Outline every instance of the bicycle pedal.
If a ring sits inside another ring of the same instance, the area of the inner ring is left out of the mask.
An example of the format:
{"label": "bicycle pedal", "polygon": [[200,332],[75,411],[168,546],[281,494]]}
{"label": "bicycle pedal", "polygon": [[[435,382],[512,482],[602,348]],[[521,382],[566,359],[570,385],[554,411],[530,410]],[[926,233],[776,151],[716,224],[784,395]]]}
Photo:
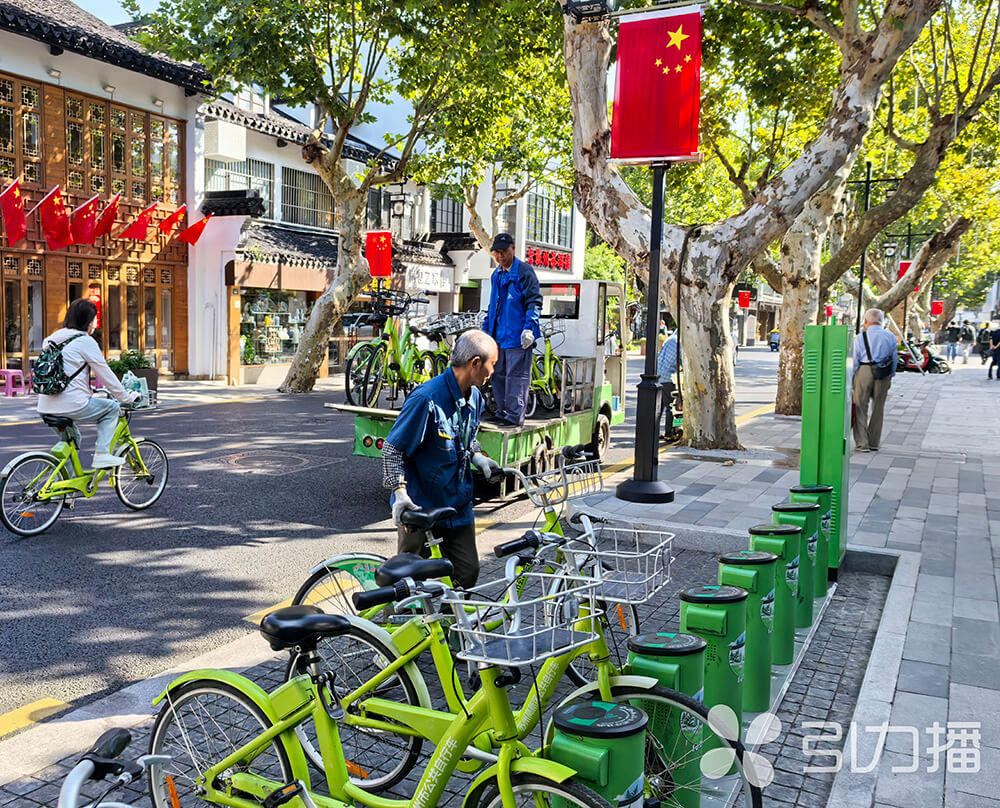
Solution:
{"label": "bicycle pedal", "polygon": [[262,808],[277,808],[287,803],[305,791],[304,784],[297,780],[280,787],[263,799],[262,804]]}

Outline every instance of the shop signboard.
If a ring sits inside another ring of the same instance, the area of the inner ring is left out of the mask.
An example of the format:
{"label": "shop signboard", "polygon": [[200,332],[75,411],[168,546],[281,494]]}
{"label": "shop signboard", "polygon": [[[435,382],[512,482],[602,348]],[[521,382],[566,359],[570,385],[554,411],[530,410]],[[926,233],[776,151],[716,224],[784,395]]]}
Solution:
{"label": "shop signboard", "polygon": [[412,292],[427,291],[442,293],[448,293],[453,291],[452,268],[415,264],[406,264],[406,289]]}
{"label": "shop signboard", "polygon": [[535,245],[528,243],[525,248],[525,260],[537,269],[546,269],[566,271],[572,271],[572,257],[570,252]]}

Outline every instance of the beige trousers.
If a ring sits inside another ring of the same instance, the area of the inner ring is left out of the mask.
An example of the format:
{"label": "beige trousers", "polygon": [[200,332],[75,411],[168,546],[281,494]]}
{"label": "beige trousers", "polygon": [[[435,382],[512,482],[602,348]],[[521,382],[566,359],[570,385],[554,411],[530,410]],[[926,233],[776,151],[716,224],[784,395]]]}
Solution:
{"label": "beige trousers", "polygon": [[[882,429],[885,401],[891,385],[891,377],[878,380],[874,378],[872,366],[861,364],[853,378],[854,424],[853,431],[854,441],[857,448],[879,448]],[[869,403],[871,403],[871,412],[869,416]]]}

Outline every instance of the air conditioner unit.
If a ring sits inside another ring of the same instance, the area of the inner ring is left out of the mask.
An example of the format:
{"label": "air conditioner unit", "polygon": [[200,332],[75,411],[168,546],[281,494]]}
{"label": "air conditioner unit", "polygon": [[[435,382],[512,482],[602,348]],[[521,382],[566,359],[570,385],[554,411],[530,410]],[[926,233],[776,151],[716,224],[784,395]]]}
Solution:
{"label": "air conditioner unit", "polygon": [[205,125],[204,150],[204,158],[224,162],[243,162],[246,158],[246,131],[244,127],[225,121],[216,119],[207,121]]}

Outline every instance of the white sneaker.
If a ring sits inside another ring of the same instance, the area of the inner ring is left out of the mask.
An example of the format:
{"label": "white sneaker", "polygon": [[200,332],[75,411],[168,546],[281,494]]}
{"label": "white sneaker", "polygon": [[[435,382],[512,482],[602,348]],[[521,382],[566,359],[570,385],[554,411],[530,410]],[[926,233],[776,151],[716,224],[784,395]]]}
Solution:
{"label": "white sneaker", "polygon": [[93,468],[98,469],[116,468],[124,464],[126,458],[106,453],[94,454],[93,463]]}

